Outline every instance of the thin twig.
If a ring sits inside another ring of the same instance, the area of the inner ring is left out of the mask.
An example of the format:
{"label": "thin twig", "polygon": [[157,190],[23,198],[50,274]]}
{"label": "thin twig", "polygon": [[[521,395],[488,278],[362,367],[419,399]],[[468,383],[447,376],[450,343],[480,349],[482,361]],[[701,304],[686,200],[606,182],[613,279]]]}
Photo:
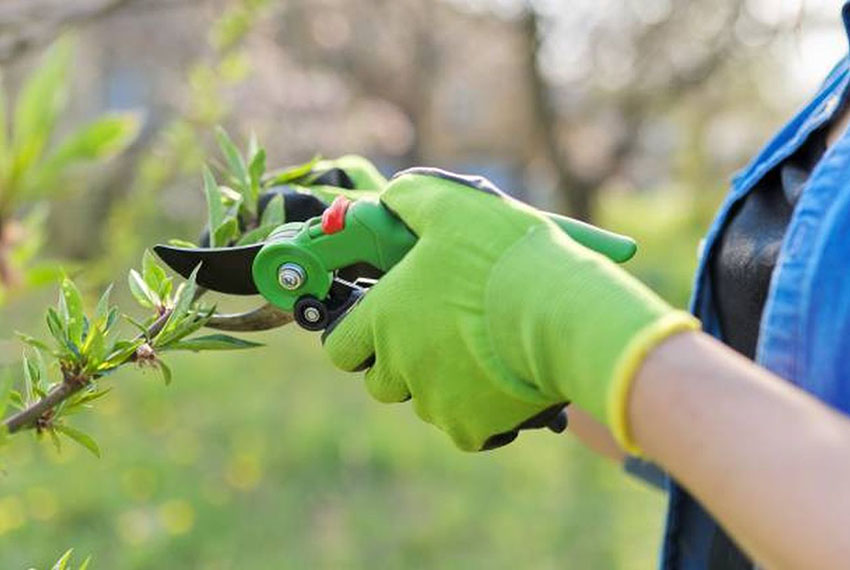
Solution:
{"label": "thin twig", "polygon": [[[94,375],[86,377],[66,377],[45,396],[25,409],[19,411],[3,421],[3,425],[11,434],[21,430],[35,427],[38,419],[43,417],[60,404],[85,387],[89,385]],[[162,330],[171,314],[172,310],[168,309],[153,322],[144,334],[138,335],[135,340],[143,340],[153,338]],[[132,354],[123,364],[135,361]]]}

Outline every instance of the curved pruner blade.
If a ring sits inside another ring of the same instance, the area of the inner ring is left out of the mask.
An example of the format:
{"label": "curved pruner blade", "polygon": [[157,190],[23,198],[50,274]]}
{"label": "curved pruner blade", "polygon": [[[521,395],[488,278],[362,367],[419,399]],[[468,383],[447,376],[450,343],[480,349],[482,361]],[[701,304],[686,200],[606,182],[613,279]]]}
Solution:
{"label": "curved pruner blade", "polygon": [[200,263],[200,268],[196,276],[197,284],[210,290],[233,295],[255,295],[259,293],[252,277],[252,265],[257,254],[262,248],[264,244],[253,244],[246,246],[215,248],[184,248],[167,245],[158,245],[153,248],[154,252],[172,269],[185,278],[188,278]]}

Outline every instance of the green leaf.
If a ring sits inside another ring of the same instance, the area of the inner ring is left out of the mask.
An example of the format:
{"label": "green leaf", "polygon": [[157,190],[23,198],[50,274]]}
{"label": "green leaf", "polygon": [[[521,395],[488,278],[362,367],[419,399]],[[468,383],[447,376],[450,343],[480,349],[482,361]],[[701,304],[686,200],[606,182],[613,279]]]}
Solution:
{"label": "green leaf", "polygon": [[93,402],[102,398],[106,395],[111,392],[112,388],[108,387],[103,389],[95,390],[86,393],[78,400],[78,404],[87,404]]}
{"label": "green leaf", "polygon": [[[22,355],[22,366],[24,374],[24,386],[27,404],[35,401],[44,394],[43,384],[46,376],[46,368],[44,362],[38,349],[23,350]],[[0,413],[1,418],[3,413]]]}
{"label": "green leaf", "polygon": [[238,237],[239,232],[238,221],[235,217],[228,217],[225,221],[215,228],[215,230],[211,235],[211,245],[214,241],[216,245],[213,247],[223,247],[227,246]]}
{"label": "green leaf", "polygon": [[72,162],[98,160],[116,155],[134,140],[138,133],[141,125],[140,117],[136,113],[124,112],[122,113],[107,113],[69,136],[60,143],[52,154],[45,160],[45,166],[58,167],[63,167]]}
{"label": "green leaf", "polygon": [[249,162],[253,163],[258,153],[261,149],[255,132],[251,131],[249,138],[247,150],[247,155]]}
{"label": "green leaf", "polygon": [[275,228],[277,226],[270,225],[262,226],[249,231],[242,235],[237,241],[235,245],[247,245],[257,243],[264,241]]}
{"label": "green leaf", "polygon": [[95,322],[104,326],[104,328],[108,328],[107,323],[111,311],[109,302],[112,289],[113,289],[113,285],[109,284],[101,296],[96,306],[95,313]]}
{"label": "green leaf", "polygon": [[100,459],[101,456],[101,452],[99,447],[95,440],[89,435],[67,424],[58,424],[53,427],[58,431],[84,447]]}
{"label": "green leaf", "polygon": [[249,175],[251,194],[251,203],[256,204],[259,196],[262,179],[266,166],[266,154],[264,149],[259,149],[252,157],[249,166]]}
{"label": "green leaf", "polygon": [[180,285],[175,296],[174,306],[165,324],[160,332],[154,340],[155,347],[158,348],[162,336],[176,328],[187,314],[192,305],[197,288],[196,283],[196,277],[200,267],[200,263],[190,275],[189,279]]}
{"label": "green leaf", "polygon": [[57,453],[61,453],[61,442],[54,428],[52,427],[47,430],[47,431],[55,448]]}
{"label": "green leaf", "polygon": [[10,390],[10,402],[17,408],[22,410],[25,406],[25,400],[17,390]]}
{"label": "green leaf", "polygon": [[63,416],[66,416],[77,413],[82,410],[90,407],[89,403],[101,398],[111,391],[111,388],[97,390],[93,389],[79,393],[67,401],[63,411]]}
{"label": "green leaf", "polygon": [[128,276],[128,281],[131,292],[139,304],[145,307],[152,308],[161,306],[162,302],[157,293],[152,291],[143,278],[135,269],[131,269]]}
{"label": "green leaf", "polygon": [[49,330],[54,338],[61,347],[64,347],[66,343],[66,337],[65,330],[62,319],[57,311],[51,307],[47,308],[46,320]]}
{"label": "green leaf", "polygon": [[191,248],[197,248],[197,245],[191,241],[173,238],[168,240],[168,244],[176,247]]}
{"label": "green leaf", "polygon": [[143,335],[147,334],[148,327],[144,324],[138,321],[132,317],[122,313],[122,317],[128,322],[138,329]]}
{"label": "green leaf", "polygon": [[0,401],[0,419],[5,418],[5,412],[9,404],[12,400],[12,387],[14,382],[14,378],[10,370],[7,368],[2,371],[0,375]]}
{"label": "green leaf", "polygon": [[97,119],[64,139],[39,167],[38,172],[30,184],[42,194],[62,187],[55,183],[64,170],[75,163],[109,159],[124,150],[137,136],[141,123],[138,115],[131,113],[109,113]]}
{"label": "green leaf", "polygon": [[113,389],[110,387],[98,390],[94,390],[84,393],[75,401],[75,405],[80,405],[90,403],[94,401],[103,397]]}
{"label": "green leaf", "polygon": [[213,334],[210,335],[181,340],[168,345],[167,350],[174,350],[205,351],[212,350],[236,350],[253,348],[263,346],[263,344],[234,337],[224,334]]}
{"label": "green leaf", "polygon": [[86,360],[86,371],[92,371],[96,369],[104,358],[106,349],[104,334],[99,326],[92,326],[89,331],[81,351]]}
{"label": "green leaf", "polygon": [[187,280],[179,288],[175,298],[175,303],[171,317],[176,320],[182,318],[188,311],[193,301],[197,289],[196,282],[197,274],[200,268],[200,263],[192,272]]}
{"label": "green leaf", "polygon": [[67,325],[68,340],[75,345],[79,345],[82,340],[84,325],[84,315],[82,298],[79,291],[73,281],[66,277],[61,284],[61,289],[68,316]]}
{"label": "green leaf", "polygon": [[171,282],[167,275],[165,269],[160,266],[153,254],[150,250],[145,250],[143,257],[143,279],[150,289],[156,293],[160,299],[165,299],[170,292],[171,288]]}
{"label": "green leaf", "polygon": [[72,54],[72,43],[66,38],[55,42],[48,51],[43,61],[26,80],[18,96],[14,112],[14,145],[17,156],[17,167],[19,171],[25,171],[38,159],[52,132],[57,118],[65,106],[67,90],[66,73]]}
{"label": "green leaf", "polygon": [[196,312],[189,317],[183,319],[170,330],[165,331],[157,337],[157,347],[160,349],[167,349],[172,342],[183,338],[195,332],[201,328],[208,322],[215,310],[214,307],[204,313]]}
{"label": "green leaf", "polygon": [[87,570],[91,560],[91,554],[84,559],[83,563],[79,566],[78,570]]}
{"label": "green leaf", "polygon": [[66,568],[74,548],[71,548],[66,551],[54,565],[51,570],[66,570]]}
{"label": "green leaf", "polygon": [[264,182],[264,186],[267,187],[292,183],[300,180],[310,175],[317,163],[321,160],[321,156],[316,155],[309,162],[273,172],[269,174]]}
{"label": "green leaf", "polygon": [[26,268],[25,279],[25,283],[28,288],[36,288],[53,284],[60,280],[63,274],[61,266],[58,263],[47,261],[45,262],[39,262],[31,264]]}
{"label": "green leaf", "polygon": [[15,335],[23,342],[33,347],[34,348],[48,352],[52,349],[45,343],[31,336],[20,332],[15,330]]}
{"label": "green leaf", "polygon": [[219,185],[218,188],[222,195],[223,203],[231,206],[241,204],[243,198],[242,194],[225,185]]}
{"label": "green leaf", "polygon": [[172,378],[172,373],[170,368],[161,360],[156,360],[156,366],[163,378],[165,385],[168,386],[171,384]]}
{"label": "green leaf", "polygon": [[112,307],[109,311],[104,328],[104,334],[106,335],[117,321],[120,315],[120,313],[117,307]]}
{"label": "green leaf", "polygon": [[36,363],[33,362],[25,350],[22,356],[22,365],[24,376],[24,385],[26,401],[29,404],[38,400],[36,389],[40,386],[41,381],[40,371]]}
{"label": "green leaf", "polygon": [[205,166],[203,170],[203,181],[208,211],[208,222],[210,230],[210,247],[216,247],[220,244],[215,239],[214,230],[220,226],[224,218],[224,207],[222,203],[222,196],[218,186],[209,168]]}
{"label": "green leaf", "polygon": [[59,296],[57,304],[57,310],[63,326],[63,329],[67,332],[68,327],[70,319],[70,315],[66,300],[64,296],[64,292],[60,290]]}
{"label": "green leaf", "polygon": [[217,126],[215,132],[218,144],[227,162],[231,177],[235,183],[238,190],[245,196],[250,189],[250,181],[249,176],[245,162],[239,151],[226,132],[222,127]]}
{"label": "green leaf", "polygon": [[106,359],[99,366],[98,371],[102,372],[110,370],[125,363],[136,351],[144,342],[143,338],[133,341],[120,341],[115,343]]}
{"label": "green leaf", "polygon": [[260,225],[262,227],[271,226],[273,229],[285,222],[284,200],[282,195],[277,194],[270,200],[262,214]]}

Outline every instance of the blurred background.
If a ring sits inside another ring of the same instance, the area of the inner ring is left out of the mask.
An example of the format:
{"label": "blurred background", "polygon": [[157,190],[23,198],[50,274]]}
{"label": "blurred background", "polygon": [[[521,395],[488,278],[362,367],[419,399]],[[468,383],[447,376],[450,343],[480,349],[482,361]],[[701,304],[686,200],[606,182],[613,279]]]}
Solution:
{"label": "blurred background", "polygon": [[[51,177],[9,199],[15,184],[0,178],[0,354],[7,362],[21,355],[13,330],[43,335],[43,308],[55,298],[55,267],[65,267],[91,297],[113,280],[119,300],[128,298],[125,275],[149,245],[174,237],[196,238],[205,217],[199,169],[214,149],[213,126],[223,124],[241,145],[255,131],[273,167],[352,152],[370,157],[385,173],[420,164],[485,175],[522,199],[635,236],[642,249],[627,267],[673,303],[686,305],[699,241],[731,177],[804,100],[847,49],[838,2],[822,0],[160,0],[1,0],[0,5],[0,61],[7,98],[13,101],[27,75],[45,65],[44,50],[62,36],[74,36],[63,85],[68,105],[55,119],[57,137],[108,111],[133,118],[134,142],[111,160]],[[68,547],[93,557],[91,568],[574,568],[643,569],[655,566],[666,497],[588,452],[568,436],[532,433],[502,451],[476,455],[460,454],[438,431],[417,422],[405,405],[380,407],[369,400],[357,377],[336,373],[325,361],[315,335],[287,328],[254,336],[268,347],[246,352],[171,356],[175,382],[167,388],[149,372],[129,369],[112,376],[115,389],[78,423],[97,436],[104,451],[101,460],[70,444],[59,455],[47,444],[19,435],[0,454],[0,568],[48,567]]]}

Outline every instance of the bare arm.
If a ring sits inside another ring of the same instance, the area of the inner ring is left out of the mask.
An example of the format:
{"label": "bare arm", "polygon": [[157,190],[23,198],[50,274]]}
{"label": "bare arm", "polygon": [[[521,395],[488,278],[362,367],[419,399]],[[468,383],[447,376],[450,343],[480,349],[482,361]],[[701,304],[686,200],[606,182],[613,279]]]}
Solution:
{"label": "bare arm", "polygon": [[850,552],[850,420],[785,381],[760,368],[700,332],[674,336],[651,353],[639,372],[630,394],[629,415],[634,438],[648,456],[666,468],[676,480],[697,497],[756,560],[770,568],[832,569],[846,566]]}
{"label": "bare arm", "polygon": [[621,464],[626,458],[626,454],[619,446],[608,428],[576,405],[572,404],[567,410],[569,421],[569,430],[565,433],[570,433],[574,435],[587,447],[598,454]]}

